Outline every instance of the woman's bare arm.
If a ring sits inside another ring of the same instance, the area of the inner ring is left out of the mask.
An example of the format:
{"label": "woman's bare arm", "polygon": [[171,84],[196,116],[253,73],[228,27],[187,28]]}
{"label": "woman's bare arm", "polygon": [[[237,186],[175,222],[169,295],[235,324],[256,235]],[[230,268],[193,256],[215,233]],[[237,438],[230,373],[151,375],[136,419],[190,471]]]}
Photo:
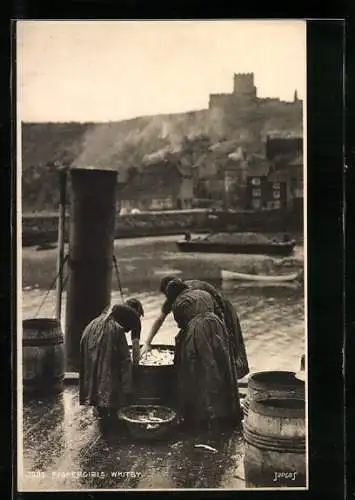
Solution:
{"label": "woman's bare arm", "polygon": [[167,315],[162,312],[161,313],[157,319],[156,319],[146,340],[145,340],[141,355],[145,354],[146,353],[150,350],[151,343],[153,339],[160,329],[164,322],[167,316]]}

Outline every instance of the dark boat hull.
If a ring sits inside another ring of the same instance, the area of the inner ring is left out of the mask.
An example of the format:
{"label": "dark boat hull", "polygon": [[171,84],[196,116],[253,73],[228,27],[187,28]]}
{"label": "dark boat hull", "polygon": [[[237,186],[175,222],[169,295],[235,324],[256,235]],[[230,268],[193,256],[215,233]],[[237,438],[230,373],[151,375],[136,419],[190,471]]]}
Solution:
{"label": "dark boat hull", "polygon": [[293,251],[295,246],[295,242],[279,243],[271,243],[267,244],[263,243],[226,243],[202,241],[179,241],[176,243],[180,252],[215,253],[238,254],[257,254],[283,256],[289,256]]}

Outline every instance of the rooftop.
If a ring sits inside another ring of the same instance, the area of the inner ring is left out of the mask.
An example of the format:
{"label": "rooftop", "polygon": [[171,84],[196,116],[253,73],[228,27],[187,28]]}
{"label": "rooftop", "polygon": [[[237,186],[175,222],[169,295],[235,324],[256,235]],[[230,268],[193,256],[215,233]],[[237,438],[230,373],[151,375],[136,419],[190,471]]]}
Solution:
{"label": "rooftop", "polygon": [[264,177],[268,176],[269,173],[271,168],[271,163],[265,159],[266,158],[262,155],[261,155],[254,154],[249,157],[249,165],[248,174],[246,174],[250,177],[255,176]]}
{"label": "rooftop", "polygon": [[141,172],[137,173],[136,176],[127,182],[120,192],[120,197],[123,199],[134,199],[135,197],[145,195],[150,198],[154,195],[154,197],[168,197],[174,195],[178,191],[179,187],[176,181],[177,179],[188,175],[191,169],[181,164],[173,164],[164,160],[156,164],[143,167]]}
{"label": "rooftop", "polygon": [[271,173],[268,178],[269,181],[276,182],[286,182],[289,180],[290,176],[290,172],[289,172],[286,170],[279,170],[281,171],[276,171]]}

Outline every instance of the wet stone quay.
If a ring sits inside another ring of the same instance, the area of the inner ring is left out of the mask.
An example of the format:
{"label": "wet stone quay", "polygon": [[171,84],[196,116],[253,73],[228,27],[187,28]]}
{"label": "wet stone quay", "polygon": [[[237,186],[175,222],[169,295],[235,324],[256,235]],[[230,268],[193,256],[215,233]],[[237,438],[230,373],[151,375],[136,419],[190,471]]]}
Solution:
{"label": "wet stone quay", "polygon": [[[176,431],[163,441],[136,442],[118,425],[106,430],[93,415],[91,409],[79,406],[77,386],[68,386],[63,393],[51,399],[24,401],[23,416],[23,470],[19,472],[19,486],[22,491],[55,491],[94,489],[167,489],[211,488],[244,489],[243,478],[238,470],[243,457],[243,441],[240,432],[189,436]],[[196,448],[196,444],[207,445],[212,449],[201,447]]]}

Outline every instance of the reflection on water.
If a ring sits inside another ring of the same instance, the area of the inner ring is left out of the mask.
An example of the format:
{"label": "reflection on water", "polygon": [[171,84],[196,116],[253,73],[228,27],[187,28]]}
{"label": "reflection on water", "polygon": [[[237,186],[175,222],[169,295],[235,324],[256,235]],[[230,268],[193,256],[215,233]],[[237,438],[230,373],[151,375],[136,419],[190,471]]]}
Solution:
{"label": "reflection on water", "polygon": [[[304,298],[302,289],[295,289],[283,286],[277,287],[271,287],[237,286],[223,288],[223,292],[234,304],[239,315],[246,345],[251,371],[274,369],[290,369],[298,370],[300,357],[304,352],[305,344]],[[142,341],[147,336],[154,321],[158,315],[163,301],[163,296],[156,291],[152,292],[133,292],[126,291],[125,296],[127,297],[134,295],[142,301],[145,311],[145,315],[142,322]],[[167,344],[173,344],[177,330],[173,317],[169,315],[162,328],[154,339],[154,343]],[[23,293],[23,314],[24,318],[32,317],[41,300],[41,293],[34,290]],[[52,316],[55,306],[55,294],[53,291],[48,297],[41,312],[41,316]],[[65,307],[66,297],[64,293],[63,302],[62,328],[65,332]],[[121,301],[119,292],[115,291],[112,294],[112,303]]]}
{"label": "reflection on water", "polygon": [[[205,254],[181,253],[177,251],[175,243],[176,237],[154,237],[125,240],[116,240],[115,245],[115,253],[119,266],[122,284],[131,293],[136,292],[158,290],[160,278],[164,275],[178,274],[183,277],[202,279],[221,285],[221,270],[244,272],[244,273],[277,274],[288,273],[303,268],[303,247],[297,247],[290,258],[272,258],[267,256],[220,254]],[[32,248],[23,248],[22,269],[23,286],[28,289],[35,287],[46,290],[52,283],[56,273],[56,266],[57,250],[38,252]],[[117,278],[113,274],[112,285],[113,289],[118,289]],[[66,268],[64,274],[68,274]]]}

